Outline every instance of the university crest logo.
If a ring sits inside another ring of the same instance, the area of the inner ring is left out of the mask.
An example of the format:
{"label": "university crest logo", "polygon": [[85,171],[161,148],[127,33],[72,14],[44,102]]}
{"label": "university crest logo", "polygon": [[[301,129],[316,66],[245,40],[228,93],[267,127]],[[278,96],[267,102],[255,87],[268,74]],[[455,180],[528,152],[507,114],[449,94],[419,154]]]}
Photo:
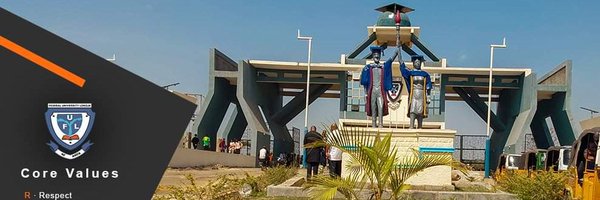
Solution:
{"label": "university crest logo", "polygon": [[48,109],[45,115],[46,122],[49,132],[53,139],[48,144],[53,152],[62,157],[69,160],[77,158],[89,150],[90,147],[93,143],[87,139],[92,129],[95,117],[95,114],[92,110],[92,103],[48,103]]}
{"label": "university crest logo", "polygon": [[400,81],[395,81],[392,83],[392,87],[391,90],[389,90],[387,94],[388,98],[391,102],[399,102],[400,100],[402,89],[402,82]]}

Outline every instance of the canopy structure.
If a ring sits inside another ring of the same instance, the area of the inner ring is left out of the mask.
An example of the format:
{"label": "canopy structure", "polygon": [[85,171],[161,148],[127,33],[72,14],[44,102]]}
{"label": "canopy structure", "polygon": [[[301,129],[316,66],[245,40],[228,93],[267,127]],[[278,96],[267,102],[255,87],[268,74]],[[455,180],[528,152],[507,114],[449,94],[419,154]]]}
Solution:
{"label": "canopy structure", "polygon": [[[288,131],[287,125],[292,119],[303,111],[307,92],[309,93],[309,104],[320,98],[340,98],[340,118],[351,122],[348,126],[362,126],[363,122],[355,121],[367,119],[364,109],[364,93],[357,81],[364,66],[370,62],[371,54],[366,50],[368,46],[376,45],[387,49],[388,53],[397,48],[389,48],[396,45],[396,27],[388,25],[367,26],[366,38],[346,54],[341,55],[339,62],[321,63],[311,63],[311,89],[306,91],[307,71],[308,64],[304,62],[250,59],[234,61],[216,49],[210,49],[209,76],[209,92],[198,116],[197,125],[199,134],[207,133],[214,139],[220,126],[225,126],[227,139],[240,138],[244,130],[249,130],[250,139],[253,143],[251,152],[254,156],[258,151],[257,147],[267,145],[273,135],[273,152],[277,155],[281,152],[292,152],[295,144]],[[532,131],[537,147],[542,148],[557,145],[570,145],[575,139],[569,108],[571,88],[571,61],[565,61],[538,80],[530,68],[522,67],[493,68],[492,100],[497,106],[490,116],[493,132],[491,136],[491,153],[490,166],[496,166],[498,156],[503,153],[518,153],[516,145],[528,130]],[[420,37],[421,28],[413,26],[400,26],[401,51],[409,55],[423,54],[426,60],[423,69],[431,74],[434,87],[432,94],[432,103],[429,107],[429,118],[425,119],[424,128],[443,129],[445,121],[446,101],[463,101],[485,122],[487,118],[487,96],[489,70],[488,66],[476,67],[453,66],[430,50]],[[551,120],[560,144],[553,144],[549,125],[547,119]],[[394,80],[401,81],[399,65],[396,61],[392,68]],[[234,104],[236,109],[227,122],[223,122],[229,104]],[[283,96],[293,97],[284,105]],[[402,123],[388,117],[383,120]],[[412,68],[412,62],[405,62],[408,67]]]}

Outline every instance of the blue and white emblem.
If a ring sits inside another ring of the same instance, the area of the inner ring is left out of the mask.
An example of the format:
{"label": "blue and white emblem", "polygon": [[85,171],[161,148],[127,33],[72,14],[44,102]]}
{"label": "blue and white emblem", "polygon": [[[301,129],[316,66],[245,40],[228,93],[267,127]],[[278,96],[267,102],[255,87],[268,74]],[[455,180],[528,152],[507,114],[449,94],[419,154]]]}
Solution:
{"label": "blue and white emblem", "polygon": [[66,159],[74,159],[85,153],[93,143],[88,140],[87,139],[91,131],[95,117],[95,113],[92,110],[92,103],[48,103],[48,109],[45,115],[46,117],[46,123],[53,140],[48,143],[52,151],[58,155]]}

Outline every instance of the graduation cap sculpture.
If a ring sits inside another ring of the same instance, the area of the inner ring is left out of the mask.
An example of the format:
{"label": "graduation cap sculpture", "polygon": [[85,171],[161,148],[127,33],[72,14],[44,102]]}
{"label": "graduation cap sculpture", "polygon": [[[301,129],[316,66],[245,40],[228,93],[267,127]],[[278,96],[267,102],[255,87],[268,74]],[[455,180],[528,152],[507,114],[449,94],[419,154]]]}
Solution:
{"label": "graduation cap sculpture", "polygon": [[391,4],[380,7],[376,9],[374,9],[382,13],[377,22],[377,26],[410,26],[410,21],[407,15],[405,14],[414,11],[414,9],[409,7],[404,6],[396,3]]}
{"label": "graduation cap sculpture", "polygon": [[393,13],[397,13],[395,12],[398,11],[402,13],[406,13],[414,11],[414,9],[409,7],[404,6],[396,3],[393,3],[388,5],[380,7],[374,10],[376,10],[381,12],[385,12],[388,11]]}
{"label": "graduation cap sculpture", "polygon": [[416,60],[420,60],[421,62],[425,61],[424,57],[421,55],[412,55],[411,57],[411,61],[414,62]]}
{"label": "graduation cap sculpture", "polygon": [[377,53],[381,56],[385,55],[383,53],[385,52],[383,51],[384,49],[382,47],[378,46],[371,46],[370,48],[371,54]]}

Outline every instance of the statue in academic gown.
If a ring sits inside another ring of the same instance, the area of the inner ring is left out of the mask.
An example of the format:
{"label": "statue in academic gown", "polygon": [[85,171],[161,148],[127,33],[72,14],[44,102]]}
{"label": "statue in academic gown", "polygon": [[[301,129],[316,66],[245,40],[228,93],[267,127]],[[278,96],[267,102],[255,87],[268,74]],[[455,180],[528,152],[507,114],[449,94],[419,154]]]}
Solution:
{"label": "statue in academic gown", "polygon": [[373,63],[365,65],[361,73],[361,85],[365,88],[366,96],[366,104],[365,108],[367,115],[372,117],[372,127],[376,127],[383,128],[383,116],[388,115],[387,97],[386,95],[388,91],[392,89],[392,63],[398,54],[397,50],[395,54],[382,64],[379,62],[384,49],[380,47],[371,47]]}
{"label": "statue in academic gown", "polygon": [[430,102],[430,92],[432,87],[430,75],[425,71],[421,70],[424,60],[422,55],[417,55],[410,57],[413,63],[414,69],[410,70],[407,68],[403,61],[400,66],[400,70],[403,77],[406,83],[408,94],[409,92],[408,105],[408,110],[407,115],[410,119],[410,128],[415,128],[414,123],[415,118],[418,123],[417,128],[422,128],[422,124],[423,118],[427,118],[428,115],[427,110],[427,106]]}

